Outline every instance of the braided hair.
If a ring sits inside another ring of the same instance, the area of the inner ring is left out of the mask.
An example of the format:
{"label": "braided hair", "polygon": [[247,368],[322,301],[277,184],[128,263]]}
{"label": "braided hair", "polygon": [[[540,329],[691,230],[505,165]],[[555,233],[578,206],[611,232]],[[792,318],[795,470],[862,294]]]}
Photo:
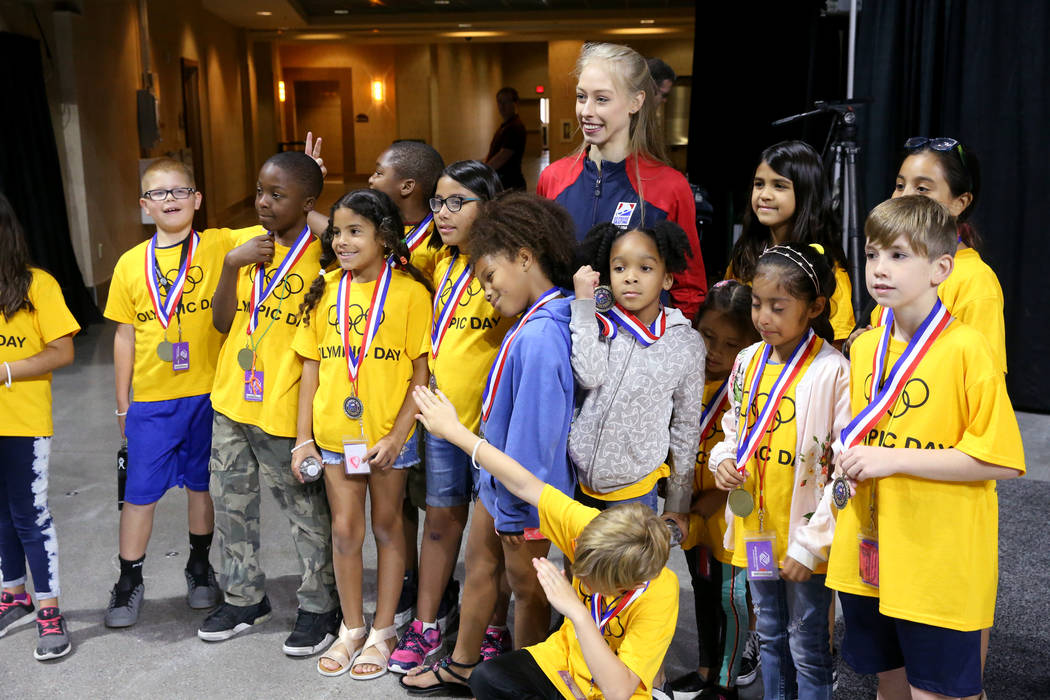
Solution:
{"label": "braided hair", "polygon": [[346,208],[368,220],[374,225],[376,238],[384,250],[384,255],[392,257],[394,266],[407,272],[432,294],[432,285],[417,268],[409,262],[410,251],[404,237],[404,226],[398,208],[384,192],[368,189],[357,189],[342,196],[331,208],[328,225],[321,236],[320,274],[313,281],[299,308],[303,323],[309,326],[309,316],[323,295],[325,285],[324,272],[337,260],[333,247],[334,234],[332,221],[337,210]]}

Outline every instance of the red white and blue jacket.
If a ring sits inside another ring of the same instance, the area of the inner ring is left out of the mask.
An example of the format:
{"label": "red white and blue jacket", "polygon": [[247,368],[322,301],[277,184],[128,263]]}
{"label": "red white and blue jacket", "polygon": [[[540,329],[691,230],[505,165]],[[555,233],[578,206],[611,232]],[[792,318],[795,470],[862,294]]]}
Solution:
{"label": "red white and blue jacket", "polygon": [[584,152],[557,160],[541,172],[537,191],[539,195],[556,201],[567,209],[575,221],[577,239],[581,241],[589,229],[598,223],[609,222],[628,228],[651,226],[660,220],[668,219],[678,224],[688,234],[692,255],[687,270],[674,275],[674,284],[670,292],[674,304],[688,319],[692,319],[705,297],[707,289],[706,275],[696,229],[695,199],[685,177],[675,169],[660,162],[632,155],[620,162],[602,161],[601,170]]}

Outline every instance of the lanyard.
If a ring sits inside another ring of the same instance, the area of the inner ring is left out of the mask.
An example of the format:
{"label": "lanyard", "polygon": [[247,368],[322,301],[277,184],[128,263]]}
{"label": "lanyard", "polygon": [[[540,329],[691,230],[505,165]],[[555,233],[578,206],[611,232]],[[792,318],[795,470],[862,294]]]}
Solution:
{"label": "lanyard", "polygon": [[440,301],[441,293],[449,279],[460,254],[456,253],[451,259],[441,283],[436,292],[434,302],[432,334],[431,341],[433,358],[437,359],[441,343],[450,325],[460,300],[470,285],[473,279],[473,269],[469,263],[465,263],[465,267],[452,285],[447,302],[442,306]]}
{"label": "lanyard", "polygon": [[283,281],[285,277],[303,256],[312,239],[310,230],[307,225],[300,233],[284,258],[277,268],[268,284],[266,282],[265,267],[261,264],[256,265],[250,299],[249,319],[247,329],[248,335],[252,335],[258,326],[258,320],[259,306]]}
{"label": "lanyard", "polygon": [[405,236],[405,240],[410,252],[414,252],[427,238],[430,231],[430,227],[433,220],[433,213],[429,214]]}
{"label": "lanyard", "polygon": [[381,273],[375,284],[366,317],[366,324],[359,350],[360,355],[355,356],[350,345],[349,296],[352,273],[344,272],[338,284],[337,293],[337,304],[338,326],[344,350],[349,379],[354,395],[357,395],[358,380],[361,367],[380,325],[393,274],[390,265],[384,265]]}
{"label": "lanyard", "polygon": [[700,419],[700,442],[703,443],[714,418],[721,412],[721,408],[725,405],[728,399],[728,376],[718,388],[707,405],[703,409]]}
{"label": "lanyard", "polygon": [[[172,317],[177,311],[196,249],[199,243],[199,235],[191,229],[189,237],[181,247],[179,271],[174,282],[169,285],[160,281],[164,278],[160,270],[156,255],[157,233],[152,237],[147,246],[145,259],[147,286],[147,290],[158,320],[164,329],[167,329]],[[166,296],[164,302],[160,300],[161,286],[165,287]]]}
{"label": "lanyard", "polygon": [[615,605],[604,606],[601,594],[593,593],[591,600],[591,615],[599,630],[603,634],[609,622],[639,598],[647,589],[650,582],[646,581],[642,586],[620,597]]}
{"label": "lanyard", "polygon": [[548,302],[561,296],[559,289],[555,287],[544,293],[525,313],[511,332],[505,335],[495,361],[490,369],[482,398],[482,420],[487,421],[493,405],[493,401],[500,383],[509,348],[517,334],[537,311]]}
{"label": "lanyard", "polygon": [[623,328],[633,336],[644,347],[648,347],[660,339],[666,330],[666,315],[662,307],[653,323],[647,326],[634,315],[617,303],[609,311],[607,316],[601,313],[596,313],[602,335],[611,339],[617,335],[617,326]]}

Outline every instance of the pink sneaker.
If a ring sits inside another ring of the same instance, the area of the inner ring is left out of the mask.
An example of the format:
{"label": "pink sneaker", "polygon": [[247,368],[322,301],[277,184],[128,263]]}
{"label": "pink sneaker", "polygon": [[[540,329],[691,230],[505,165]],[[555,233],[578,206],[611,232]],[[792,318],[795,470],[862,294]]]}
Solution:
{"label": "pink sneaker", "polygon": [[429,658],[439,652],[442,646],[442,635],[439,628],[434,628],[424,631],[422,622],[417,619],[412,622],[406,630],[391,655],[388,664],[388,670],[403,674],[418,666],[424,665]]}
{"label": "pink sneaker", "polygon": [[480,653],[482,661],[487,661],[502,655],[512,649],[512,642],[509,630],[505,627],[502,628],[490,626],[486,628],[485,635],[480,648]]}

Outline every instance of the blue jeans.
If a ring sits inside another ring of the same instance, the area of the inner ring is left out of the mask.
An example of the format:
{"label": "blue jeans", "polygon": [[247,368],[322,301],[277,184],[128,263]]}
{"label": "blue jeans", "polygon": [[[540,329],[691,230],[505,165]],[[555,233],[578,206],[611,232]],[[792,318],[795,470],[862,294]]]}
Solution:
{"label": "blue jeans", "polygon": [[56,532],[48,505],[49,461],[52,437],[0,437],[0,504],[0,575],[4,587],[14,587],[26,583],[26,561],[32,574],[37,601],[59,596],[58,547]]}
{"label": "blue jeans", "polygon": [[829,647],[828,614],[832,593],[825,585],[825,575],[815,575],[805,582],[797,583],[779,579],[775,581],[749,581],[757,618],[756,629],[760,643],[761,667],[765,700],[790,700],[797,697],[807,700],[832,700],[832,660]]}

